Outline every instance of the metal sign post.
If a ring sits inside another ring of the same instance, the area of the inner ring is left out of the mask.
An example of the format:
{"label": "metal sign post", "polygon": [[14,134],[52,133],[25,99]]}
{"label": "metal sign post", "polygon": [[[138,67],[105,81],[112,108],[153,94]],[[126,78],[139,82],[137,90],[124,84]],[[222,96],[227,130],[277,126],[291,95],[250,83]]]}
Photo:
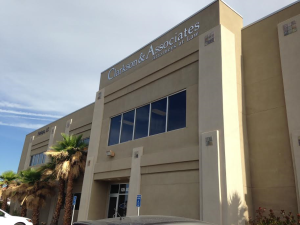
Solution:
{"label": "metal sign post", "polygon": [[139,213],[141,205],[141,199],[142,195],[137,195],[136,207],[138,207],[138,215],[139,217]]}
{"label": "metal sign post", "polygon": [[73,204],[73,209],[72,216],[71,225],[73,224],[73,220],[75,208],[77,197],[78,196],[73,196],[73,201],[72,206]]}

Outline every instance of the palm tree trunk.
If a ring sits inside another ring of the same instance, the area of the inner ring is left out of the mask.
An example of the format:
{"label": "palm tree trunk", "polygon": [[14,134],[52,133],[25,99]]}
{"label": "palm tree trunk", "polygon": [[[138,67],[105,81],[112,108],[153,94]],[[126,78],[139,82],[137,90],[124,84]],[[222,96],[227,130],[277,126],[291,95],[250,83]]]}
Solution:
{"label": "palm tree trunk", "polygon": [[6,195],[6,191],[4,190],[3,190],[2,194],[3,202],[2,200],[2,205],[1,209],[4,211],[8,210],[7,209],[7,200],[8,200]]}
{"label": "palm tree trunk", "polygon": [[57,225],[58,223],[59,218],[60,216],[60,212],[64,202],[63,202],[65,186],[65,182],[64,180],[60,178],[59,181],[59,189],[57,202],[55,210],[51,223],[51,225]]}
{"label": "palm tree trunk", "polygon": [[73,183],[74,183],[72,171],[69,172],[69,173],[67,185],[66,199],[65,204],[64,224],[65,225],[69,225],[71,224],[72,210],[72,201],[73,193],[72,195],[73,189]]}
{"label": "palm tree trunk", "polygon": [[34,209],[33,210],[32,217],[32,221],[33,225],[39,225],[39,207],[41,206],[39,206]]}
{"label": "palm tree trunk", "polygon": [[26,203],[24,202],[22,206],[21,207],[21,217],[26,217],[27,211]]}

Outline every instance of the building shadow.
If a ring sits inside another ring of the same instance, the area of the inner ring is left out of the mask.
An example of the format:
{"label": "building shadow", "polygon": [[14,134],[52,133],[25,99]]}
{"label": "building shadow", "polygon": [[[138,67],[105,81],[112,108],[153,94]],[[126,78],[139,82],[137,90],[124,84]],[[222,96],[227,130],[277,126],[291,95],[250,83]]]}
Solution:
{"label": "building shadow", "polygon": [[236,192],[232,194],[228,200],[228,224],[233,225],[242,225],[247,223],[247,219],[245,215],[246,210],[247,212],[247,207],[243,205],[243,204],[239,195]]}

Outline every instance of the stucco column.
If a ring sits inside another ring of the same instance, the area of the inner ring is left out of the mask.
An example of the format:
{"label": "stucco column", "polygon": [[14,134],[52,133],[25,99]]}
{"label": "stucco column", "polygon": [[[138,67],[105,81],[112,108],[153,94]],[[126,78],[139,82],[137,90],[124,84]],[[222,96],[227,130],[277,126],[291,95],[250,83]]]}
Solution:
{"label": "stucco column", "polygon": [[[205,221],[217,224],[244,224],[244,219],[245,203],[244,198],[241,149],[241,135],[240,130],[242,126],[239,121],[238,92],[236,67],[235,35],[224,26],[220,25],[203,34],[199,38],[199,142],[201,146],[199,150],[200,176],[200,218]],[[213,185],[209,188],[208,184]]]}
{"label": "stucco column", "polygon": [[140,148],[134,148],[133,151],[132,155],[131,172],[129,184],[129,190],[127,208],[127,216],[134,216],[138,215],[137,211],[136,202],[137,195],[140,194],[141,176],[141,171],[140,166],[141,162],[141,158],[143,154],[143,147],[138,147]]}
{"label": "stucco column", "polygon": [[208,132],[202,133],[201,138],[202,143],[201,144],[200,159],[202,164],[200,169],[201,177],[201,184],[202,189],[201,191],[202,195],[201,197],[202,199],[200,208],[202,208],[202,219],[205,221],[209,220],[211,222],[215,224],[221,224],[222,210],[220,202],[222,201],[221,197],[220,162],[219,135],[219,131]]}
{"label": "stucco column", "polygon": [[[103,115],[104,107],[104,95],[105,89],[102,89],[97,92],[95,102],[93,117],[92,126],[88,151],[86,166],[85,170],[83,183],[81,196],[81,200],[78,217],[78,221],[81,220],[85,220],[89,219],[91,214],[97,214],[97,209],[91,205],[92,201],[90,200],[96,197],[92,195],[92,189],[95,189],[97,185],[95,184],[94,177],[94,170],[98,155],[100,140]],[[99,201],[106,201],[106,199],[99,199]]]}
{"label": "stucco column", "polygon": [[72,123],[72,119],[71,119],[66,122],[65,131],[64,133],[68,135],[69,135],[70,128]]}
{"label": "stucco column", "polygon": [[[47,224],[50,224],[52,219],[53,213],[55,209],[56,204],[58,196],[56,194],[54,198],[53,196],[51,199],[50,207],[49,208],[48,219]],[[49,150],[52,145],[53,145],[54,139],[56,128],[56,126],[52,127],[51,127],[49,139],[48,146],[47,150]],[[46,155],[46,159],[45,161],[46,163],[50,162],[50,156]]]}
{"label": "stucco column", "polygon": [[[56,126],[55,126],[51,128],[50,133],[48,145],[47,150],[49,150],[53,144],[54,140],[55,133],[56,129]],[[45,161],[46,163],[50,162],[50,156],[46,156],[46,160]]]}
{"label": "stucco column", "polygon": [[31,156],[32,141],[33,142],[35,136],[32,136],[30,139],[30,140],[27,151],[26,159],[25,161],[23,170],[26,170],[28,167],[29,169],[29,167]]}
{"label": "stucco column", "polygon": [[[300,14],[298,15],[278,24],[278,34],[280,51],[280,55],[282,71],[284,90],[284,94],[286,106],[288,125],[289,132],[291,143],[291,149],[293,161],[295,182],[297,197],[298,212],[300,209],[300,106],[299,102],[300,96],[300,78],[299,74],[300,69],[300,65],[299,61],[300,57]],[[284,26],[287,26],[289,30],[289,34],[284,35]],[[296,30],[293,28],[296,27]]]}

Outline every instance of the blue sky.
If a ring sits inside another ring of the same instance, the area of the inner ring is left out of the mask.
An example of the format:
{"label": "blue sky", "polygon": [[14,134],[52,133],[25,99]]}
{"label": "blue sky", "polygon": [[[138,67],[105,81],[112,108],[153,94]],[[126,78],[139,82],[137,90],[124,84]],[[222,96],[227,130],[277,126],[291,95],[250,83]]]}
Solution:
{"label": "blue sky", "polygon": [[[0,154],[0,173],[9,170],[17,171],[25,137],[29,133],[59,118],[93,102],[95,94],[99,87],[100,73],[109,67],[137,50],[194,13],[212,2],[211,0],[153,0],[149,1],[131,0],[106,0],[72,1],[68,0],[58,1],[48,1],[28,0],[24,1],[12,0],[2,0],[0,4],[0,137],[1,141]],[[292,0],[226,0],[228,4],[243,16],[245,26],[293,2]]]}

